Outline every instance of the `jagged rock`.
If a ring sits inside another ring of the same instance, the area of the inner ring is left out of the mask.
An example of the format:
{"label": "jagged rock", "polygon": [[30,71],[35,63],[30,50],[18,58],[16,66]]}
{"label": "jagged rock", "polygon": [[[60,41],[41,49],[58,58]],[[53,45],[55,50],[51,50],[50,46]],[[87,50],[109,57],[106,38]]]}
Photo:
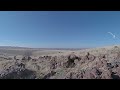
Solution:
{"label": "jagged rock", "polygon": [[95,56],[90,54],[89,52],[88,52],[84,59],[87,60],[95,60]]}
{"label": "jagged rock", "polygon": [[83,79],[85,72],[84,71],[80,71],[78,72],[72,72],[68,73],[65,79]]}
{"label": "jagged rock", "polygon": [[83,79],[84,72],[82,70],[80,73],[79,71],[76,75],[76,79]]}
{"label": "jagged rock", "polygon": [[73,53],[68,56],[68,60],[74,60],[79,58],[74,54]]}
{"label": "jagged rock", "polygon": [[48,79],[52,76],[56,74],[56,72],[52,71],[51,72],[44,76],[42,79]]}
{"label": "jagged rock", "polygon": [[108,58],[107,57],[107,55],[105,54],[101,54],[97,57],[101,60]]}
{"label": "jagged rock", "polygon": [[50,69],[56,69],[57,67],[57,61],[54,59],[53,58],[50,62]]}
{"label": "jagged rock", "polygon": [[111,69],[115,67],[110,63],[107,63],[107,67]]}
{"label": "jagged rock", "polygon": [[40,57],[40,60],[42,58],[47,59],[51,59],[53,57],[51,56],[42,56],[44,57]]}
{"label": "jagged rock", "polygon": [[99,68],[103,67],[107,67],[108,65],[106,60],[100,60],[96,62],[96,67]]}
{"label": "jagged rock", "polygon": [[112,79],[111,74],[111,73],[108,69],[107,71],[103,71],[101,77],[101,79]]}
{"label": "jagged rock", "polygon": [[72,53],[72,55],[71,53],[68,57],[68,61],[66,63],[66,67],[69,68],[70,67],[71,68],[75,66],[75,62],[73,62],[77,59],[79,59],[76,55]]}
{"label": "jagged rock", "polygon": [[100,79],[100,75],[103,73],[101,72],[96,68],[92,68],[91,70],[86,70],[84,74],[83,75],[83,79]]}
{"label": "jagged rock", "polygon": [[26,56],[21,59],[23,60],[29,60],[33,59],[29,56]]}

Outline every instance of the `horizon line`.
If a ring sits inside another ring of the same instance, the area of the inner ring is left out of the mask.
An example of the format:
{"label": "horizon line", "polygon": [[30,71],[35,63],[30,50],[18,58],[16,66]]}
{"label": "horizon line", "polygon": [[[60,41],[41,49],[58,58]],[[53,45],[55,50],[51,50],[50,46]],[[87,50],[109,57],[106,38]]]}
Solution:
{"label": "horizon line", "polygon": [[70,49],[82,49],[93,48],[91,47],[83,47],[85,48],[81,47],[67,47],[69,48],[65,47],[54,47],[54,48],[52,47],[31,47],[27,46],[29,47],[25,46],[16,46],[10,45],[12,46],[8,45],[0,45],[0,47],[12,47],[25,48],[44,48],[42,49],[47,48],[55,49],[53,48],[57,49],[56,48],[59,49],[63,48]]}

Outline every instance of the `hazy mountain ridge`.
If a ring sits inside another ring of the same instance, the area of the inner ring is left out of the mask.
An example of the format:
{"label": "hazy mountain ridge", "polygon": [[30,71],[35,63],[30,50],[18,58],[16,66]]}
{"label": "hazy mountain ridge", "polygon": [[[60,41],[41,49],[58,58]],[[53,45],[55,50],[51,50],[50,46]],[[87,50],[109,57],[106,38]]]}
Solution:
{"label": "hazy mountain ridge", "polygon": [[0,49],[30,49],[41,50],[39,49],[44,50],[76,50],[87,49],[89,48],[35,48],[25,47],[21,47],[9,46],[0,46]]}

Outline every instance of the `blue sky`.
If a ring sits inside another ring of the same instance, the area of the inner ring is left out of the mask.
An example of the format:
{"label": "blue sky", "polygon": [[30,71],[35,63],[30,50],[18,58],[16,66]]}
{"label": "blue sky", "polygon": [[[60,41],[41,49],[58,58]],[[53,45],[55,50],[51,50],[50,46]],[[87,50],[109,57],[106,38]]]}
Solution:
{"label": "blue sky", "polygon": [[116,44],[120,44],[120,40],[119,39],[115,39],[109,34],[106,32],[111,32],[116,35],[120,37],[120,12],[118,11],[0,11],[0,46],[16,46],[31,47],[50,48],[78,48],[85,47],[83,48],[90,47],[98,47]]}

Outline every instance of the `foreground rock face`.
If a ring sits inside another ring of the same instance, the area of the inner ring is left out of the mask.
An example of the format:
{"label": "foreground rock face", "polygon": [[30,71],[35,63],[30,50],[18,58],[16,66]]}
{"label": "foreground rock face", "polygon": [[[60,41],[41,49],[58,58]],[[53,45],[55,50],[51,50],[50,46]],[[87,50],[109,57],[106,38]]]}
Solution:
{"label": "foreground rock face", "polygon": [[0,77],[0,79],[35,79],[36,77],[36,76],[33,71],[25,69],[26,70],[15,70],[7,74]]}
{"label": "foreground rock face", "polygon": [[34,71],[29,70],[25,68],[25,64],[21,63],[18,63],[14,65],[7,68],[3,71],[2,71],[0,75],[0,79],[35,79],[36,76]]}

